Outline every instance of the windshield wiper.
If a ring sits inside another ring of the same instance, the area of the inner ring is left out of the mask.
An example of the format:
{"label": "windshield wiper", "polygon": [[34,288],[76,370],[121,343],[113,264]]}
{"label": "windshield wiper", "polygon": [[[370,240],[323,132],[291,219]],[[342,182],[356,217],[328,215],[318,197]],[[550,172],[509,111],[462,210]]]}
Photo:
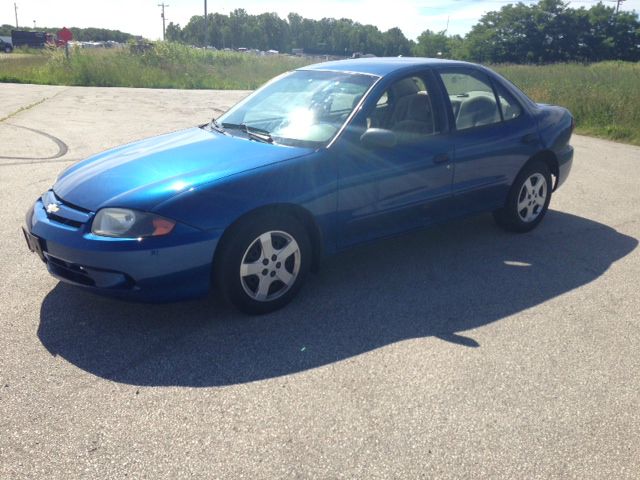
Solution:
{"label": "windshield wiper", "polygon": [[225,132],[224,128],[219,124],[215,118],[212,118],[211,122],[210,123],[210,127],[219,133],[223,134],[228,135],[227,132]]}
{"label": "windshield wiper", "polygon": [[238,124],[228,123],[224,122],[221,127],[229,129],[237,129],[243,131],[250,139],[260,141],[264,143],[273,143],[274,141],[272,137],[268,131],[255,127],[251,127],[244,123]]}

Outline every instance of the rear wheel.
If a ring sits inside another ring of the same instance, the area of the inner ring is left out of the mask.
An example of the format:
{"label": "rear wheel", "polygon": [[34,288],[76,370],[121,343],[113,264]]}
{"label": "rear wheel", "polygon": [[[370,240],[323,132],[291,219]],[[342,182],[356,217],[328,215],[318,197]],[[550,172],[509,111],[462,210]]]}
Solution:
{"label": "rear wheel", "polygon": [[515,180],[509,192],[505,206],[501,209],[494,212],[494,217],[498,225],[509,231],[520,232],[528,232],[537,226],[542,220],[548,208],[551,199],[552,181],[549,168],[544,161],[533,161],[524,167]]}
{"label": "rear wheel", "polygon": [[264,314],[281,308],[292,300],[300,288],[308,272],[311,262],[311,244],[307,233],[301,223],[291,217],[279,215],[271,215],[264,217],[255,217],[246,220],[232,230],[221,246],[221,250],[216,256],[216,278],[218,287],[226,299],[243,312],[251,314]]}
{"label": "rear wheel", "polygon": [[7,45],[4,49],[5,53],[11,53],[13,49],[12,47]]}

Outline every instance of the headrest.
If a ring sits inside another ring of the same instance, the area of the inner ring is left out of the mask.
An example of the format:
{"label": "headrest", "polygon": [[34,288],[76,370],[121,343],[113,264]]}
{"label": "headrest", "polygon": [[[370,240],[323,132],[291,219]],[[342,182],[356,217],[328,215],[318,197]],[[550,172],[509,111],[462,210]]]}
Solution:
{"label": "headrest", "polygon": [[409,95],[416,94],[419,90],[416,84],[411,78],[407,78],[398,82],[392,86],[392,91],[396,99]]}

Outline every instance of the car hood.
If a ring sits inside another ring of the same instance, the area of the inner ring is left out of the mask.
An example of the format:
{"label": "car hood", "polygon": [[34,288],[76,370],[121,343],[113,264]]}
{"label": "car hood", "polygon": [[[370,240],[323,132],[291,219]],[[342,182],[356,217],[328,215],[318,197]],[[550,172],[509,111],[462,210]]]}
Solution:
{"label": "car hood", "polygon": [[106,206],[116,206],[147,210],[181,192],[218,179],[310,153],[311,149],[268,144],[222,134],[200,128],[192,128],[186,130],[147,139],[116,148],[94,156],[73,165],[62,173],[53,187],[55,194],[64,201],[82,208],[93,211]]}

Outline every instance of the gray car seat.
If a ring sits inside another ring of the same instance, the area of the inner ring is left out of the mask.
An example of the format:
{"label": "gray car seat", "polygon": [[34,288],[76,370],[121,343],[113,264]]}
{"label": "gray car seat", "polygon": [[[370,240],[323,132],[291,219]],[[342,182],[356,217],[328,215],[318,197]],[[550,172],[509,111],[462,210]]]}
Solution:
{"label": "gray car seat", "polygon": [[434,126],[430,100],[427,92],[422,91],[408,97],[408,105],[404,119],[397,122],[393,127],[394,132],[403,132],[424,135],[430,135],[434,133]]}
{"label": "gray car seat", "polygon": [[494,123],[500,120],[498,109],[496,103],[486,96],[477,96],[464,101],[461,105],[457,116],[456,123],[457,129],[462,129]]}

